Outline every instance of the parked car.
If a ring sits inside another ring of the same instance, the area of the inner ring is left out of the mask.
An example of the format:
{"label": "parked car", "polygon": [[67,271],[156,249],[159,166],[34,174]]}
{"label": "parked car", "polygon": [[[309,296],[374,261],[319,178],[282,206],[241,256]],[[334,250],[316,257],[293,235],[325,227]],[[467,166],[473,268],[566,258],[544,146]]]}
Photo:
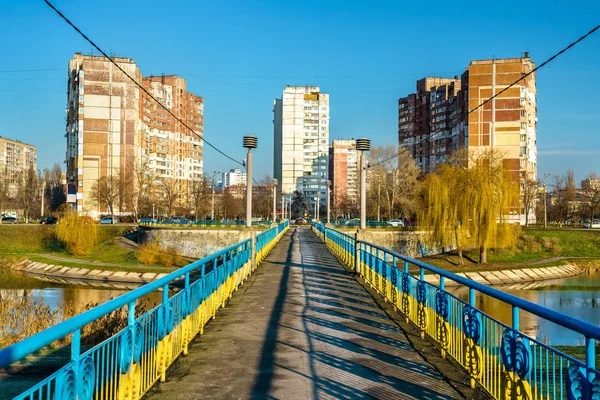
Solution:
{"label": "parked car", "polygon": [[404,223],[402,220],[398,219],[388,220],[388,224],[394,227],[404,227]]}
{"label": "parked car", "polygon": [[1,223],[4,224],[18,224],[18,220],[16,217],[6,216],[7,217],[2,217]]}
{"label": "parked car", "polygon": [[59,218],[53,217],[42,217],[40,221],[40,224],[47,224],[45,225],[58,224],[59,222]]}
{"label": "parked car", "polygon": [[186,225],[190,224],[190,222],[187,218],[181,217],[173,217],[169,219],[168,223],[171,224]]}
{"label": "parked car", "polygon": [[139,222],[140,223],[142,224],[147,223],[156,223],[158,222],[157,219],[151,218],[141,218]]}
{"label": "parked car", "polygon": [[346,222],[346,226],[351,227],[359,227],[360,225],[360,218],[355,218]]}
{"label": "parked car", "polygon": [[593,222],[591,223],[589,222],[583,225],[585,226],[583,227],[588,228],[600,228],[600,222]]}
{"label": "parked car", "polygon": [[117,218],[115,217],[105,216],[107,217],[102,217],[99,222],[101,223],[99,224],[115,224],[119,222]]}

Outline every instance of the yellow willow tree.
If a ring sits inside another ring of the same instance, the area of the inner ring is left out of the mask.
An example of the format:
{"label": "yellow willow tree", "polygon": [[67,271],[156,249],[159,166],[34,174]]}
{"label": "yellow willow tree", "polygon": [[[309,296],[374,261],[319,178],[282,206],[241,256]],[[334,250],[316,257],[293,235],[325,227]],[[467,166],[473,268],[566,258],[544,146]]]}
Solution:
{"label": "yellow willow tree", "polygon": [[515,246],[520,229],[506,222],[511,213],[519,210],[518,174],[514,177],[505,167],[502,155],[495,151],[486,151],[476,155],[459,152],[449,163],[440,165],[436,171],[425,178],[421,192],[422,208],[420,215],[420,222],[427,232],[427,240],[430,244],[445,247],[456,246],[461,265],[465,264],[462,254],[464,249],[478,248],[480,253],[480,263],[487,263],[487,249]]}
{"label": "yellow willow tree", "polygon": [[470,236],[468,230],[464,226],[464,222],[470,218],[470,205],[468,193],[468,172],[461,162],[457,164],[442,164],[435,173],[430,174],[424,179],[421,195],[422,205],[419,217],[420,224],[424,226],[427,233],[426,240],[433,246],[449,247],[456,246],[460,264],[464,266],[463,249],[468,248],[470,244]]}
{"label": "yellow willow tree", "polygon": [[503,154],[494,150],[488,150],[477,154],[471,154],[469,160],[468,179],[471,217],[468,221],[467,227],[480,251],[480,263],[487,263],[487,249],[492,248],[506,248],[515,246],[520,232],[519,225],[510,224],[508,220],[511,215],[519,212],[520,208],[519,181],[519,174],[508,171],[507,162]]}

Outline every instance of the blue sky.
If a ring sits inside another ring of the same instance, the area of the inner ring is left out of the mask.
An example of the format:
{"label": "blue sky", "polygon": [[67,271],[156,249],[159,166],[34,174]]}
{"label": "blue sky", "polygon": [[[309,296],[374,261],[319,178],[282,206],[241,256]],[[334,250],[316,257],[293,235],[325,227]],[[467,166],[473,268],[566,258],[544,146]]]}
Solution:
{"label": "blue sky", "polygon": [[[255,152],[255,175],[271,175],[273,146],[272,109],[273,99],[280,96],[285,85],[317,85],[331,96],[331,139],[369,137],[374,145],[397,145],[397,99],[415,90],[415,80],[425,76],[458,76],[472,59],[516,57],[526,50],[538,64],[600,22],[600,2],[579,0],[576,7],[571,3],[544,1],[506,1],[475,6],[457,2],[355,1],[144,1],[87,1],[57,0],[53,3],[101,47],[118,55],[134,58],[144,75],[174,73],[188,79],[188,90],[205,98],[205,138],[237,159],[244,159],[241,137],[250,133],[259,137],[259,147]],[[0,66],[0,134],[38,146],[38,168],[65,160],[64,124],[68,62],[75,52],[89,53],[92,47],[40,0],[0,1],[0,29],[2,62]],[[595,170],[600,173],[600,31],[538,72],[538,144],[540,173],[566,173],[567,168],[574,168],[578,180]],[[205,151],[205,171],[225,170],[236,165],[207,147]],[[32,72],[5,71],[46,69]]]}

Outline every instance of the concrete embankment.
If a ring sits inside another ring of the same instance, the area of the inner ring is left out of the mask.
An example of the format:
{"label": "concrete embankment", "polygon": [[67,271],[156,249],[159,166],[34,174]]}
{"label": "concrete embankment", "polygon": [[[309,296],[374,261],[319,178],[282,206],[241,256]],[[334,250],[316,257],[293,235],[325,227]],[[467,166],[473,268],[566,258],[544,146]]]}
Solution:
{"label": "concrete embankment", "polygon": [[[516,268],[503,270],[457,273],[455,274],[486,285],[508,285],[512,288],[516,288],[529,289],[546,285],[545,281],[573,276],[579,274],[583,271],[577,266],[567,264],[559,266],[531,268]],[[439,285],[439,276],[431,274],[424,277],[426,281],[433,284]],[[446,279],[445,286],[459,286],[456,282]]]}
{"label": "concrete embankment", "polygon": [[13,267],[15,270],[34,275],[36,278],[63,283],[71,283],[74,281],[88,281],[98,283],[105,283],[109,286],[116,286],[113,284],[132,284],[136,285],[148,283],[167,275],[166,273],[158,273],[148,272],[144,273],[138,272],[114,271],[108,270],[80,268],[34,262],[27,259],[20,262]]}

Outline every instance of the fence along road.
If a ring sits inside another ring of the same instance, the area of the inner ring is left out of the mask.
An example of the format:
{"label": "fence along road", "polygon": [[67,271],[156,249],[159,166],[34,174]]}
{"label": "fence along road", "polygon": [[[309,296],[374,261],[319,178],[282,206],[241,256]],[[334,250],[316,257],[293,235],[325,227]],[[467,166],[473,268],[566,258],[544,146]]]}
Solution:
{"label": "fence along road", "polygon": [[372,297],[355,280],[309,229],[297,228],[283,237],[243,289],[243,295],[234,297],[201,337],[191,345],[189,355],[175,362],[166,383],[162,383],[148,396],[152,399],[227,398],[279,398],[283,399],[336,398],[453,399],[462,397],[411,345],[407,337],[376,304]]}

